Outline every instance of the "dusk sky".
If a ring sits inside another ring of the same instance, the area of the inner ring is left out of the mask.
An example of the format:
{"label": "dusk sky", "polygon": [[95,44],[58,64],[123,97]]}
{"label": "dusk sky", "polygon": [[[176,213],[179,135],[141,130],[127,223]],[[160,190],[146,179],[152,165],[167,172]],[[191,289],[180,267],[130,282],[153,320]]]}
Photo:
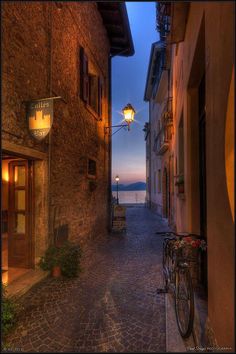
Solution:
{"label": "dusk sky", "polygon": [[[117,56],[112,59],[112,125],[121,124],[123,117],[121,113],[122,109],[129,102],[136,109],[135,122],[131,124],[131,130],[129,131],[122,129],[112,137],[112,183],[114,183],[114,179],[117,174],[119,175],[121,184],[127,184],[140,181],[145,181],[146,177],[145,162],[145,144],[143,128],[146,121],[148,121],[148,104],[143,100],[150,54],[151,44],[159,39],[156,29],[156,13],[155,2],[126,2],[131,32],[134,44],[135,54],[130,57],[125,57]],[[113,133],[116,129],[117,128],[113,128]]]}

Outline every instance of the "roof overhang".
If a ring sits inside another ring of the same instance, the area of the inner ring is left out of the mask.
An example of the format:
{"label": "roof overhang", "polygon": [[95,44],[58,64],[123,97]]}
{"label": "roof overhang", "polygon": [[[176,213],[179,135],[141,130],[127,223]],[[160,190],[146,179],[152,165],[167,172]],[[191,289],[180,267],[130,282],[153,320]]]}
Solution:
{"label": "roof overhang", "polygon": [[188,17],[190,3],[188,2],[184,2],[180,1],[178,2],[172,2],[171,13],[171,23],[169,36],[168,40],[169,44],[178,43],[184,40],[186,28]]}
{"label": "roof overhang", "polygon": [[110,41],[110,54],[113,56],[117,55],[126,56],[132,56],[134,53],[134,47],[131,33],[127,11],[126,7],[125,2],[112,2],[114,1],[108,2],[98,1],[97,6],[100,13]]}

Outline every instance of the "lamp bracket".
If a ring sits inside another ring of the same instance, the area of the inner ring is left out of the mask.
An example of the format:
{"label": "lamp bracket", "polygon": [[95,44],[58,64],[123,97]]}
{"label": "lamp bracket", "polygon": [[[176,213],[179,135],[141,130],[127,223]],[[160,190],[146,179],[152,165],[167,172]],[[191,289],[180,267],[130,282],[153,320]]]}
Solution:
{"label": "lamp bracket", "polygon": [[130,124],[126,123],[128,124],[123,124],[111,126],[104,127],[105,134],[106,134],[112,130],[112,128],[120,128],[116,130],[112,135],[113,135],[119,131],[119,130],[123,128],[128,127],[128,130],[130,130]]}

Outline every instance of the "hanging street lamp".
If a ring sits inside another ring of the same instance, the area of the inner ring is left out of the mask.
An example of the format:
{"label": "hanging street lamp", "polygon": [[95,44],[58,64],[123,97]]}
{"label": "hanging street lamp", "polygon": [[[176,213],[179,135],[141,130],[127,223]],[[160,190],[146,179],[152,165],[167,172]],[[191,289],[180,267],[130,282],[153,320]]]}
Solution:
{"label": "hanging street lamp", "polygon": [[124,119],[128,126],[128,130],[130,130],[130,124],[134,121],[134,117],[135,113],[136,113],[134,109],[130,103],[129,103],[123,108],[122,112],[124,116]]}
{"label": "hanging street lamp", "polygon": [[112,128],[118,127],[120,129],[118,129],[113,133],[111,134],[113,135],[119,131],[121,129],[125,127],[128,127],[128,130],[130,130],[130,125],[134,120],[134,116],[136,112],[135,110],[129,102],[122,110],[122,112],[124,116],[124,120],[126,123],[127,124],[123,124],[111,126],[105,127],[105,133],[106,135],[107,131],[111,131]]}

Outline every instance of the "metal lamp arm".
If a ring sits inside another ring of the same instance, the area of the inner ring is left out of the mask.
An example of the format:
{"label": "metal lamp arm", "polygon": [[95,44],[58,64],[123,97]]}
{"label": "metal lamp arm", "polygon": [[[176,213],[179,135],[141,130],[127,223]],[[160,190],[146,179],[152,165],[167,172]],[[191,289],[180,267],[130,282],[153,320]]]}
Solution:
{"label": "metal lamp arm", "polygon": [[108,128],[110,131],[112,128],[119,127],[119,129],[118,129],[113,133],[111,134],[113,135],[115,134],[120,130],[125,127],[128,127],[128,131],[130,129],[130,125],[128,124],[120,124],[122,125],[117,125],[105,127],[105,134]]}

